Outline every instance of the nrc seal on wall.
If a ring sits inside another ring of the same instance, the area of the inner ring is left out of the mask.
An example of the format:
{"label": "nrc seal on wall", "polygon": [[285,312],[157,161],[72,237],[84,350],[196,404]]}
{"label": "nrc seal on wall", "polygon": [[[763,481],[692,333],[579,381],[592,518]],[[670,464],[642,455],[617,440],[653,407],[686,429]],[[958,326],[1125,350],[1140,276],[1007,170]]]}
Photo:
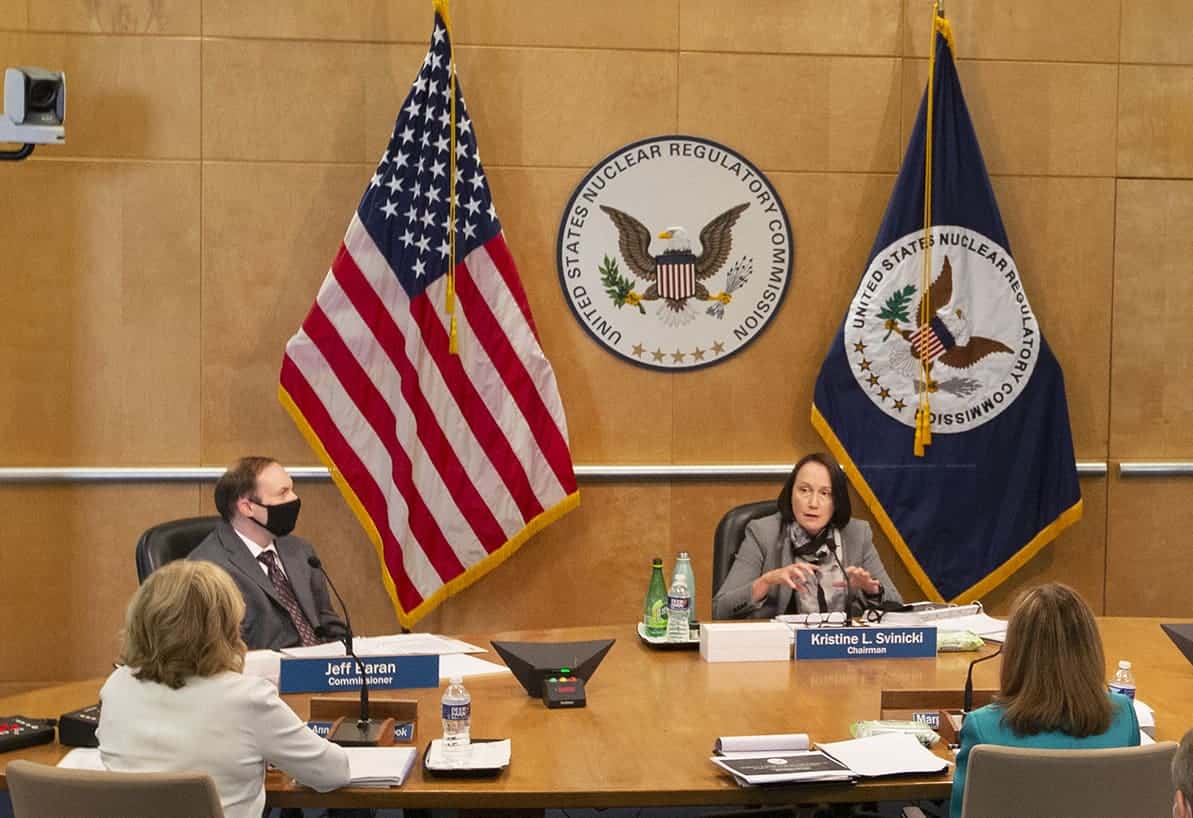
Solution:
{"label": "nrc seal on wall", "polygon": [[[1024,391],[1039,357],[1040,331],[1010,253],[977,231],[955,226],[934,226],[927,241],[921,232],[907,234],[875,255],[858,288],[844,323],[845,351],[858,384],[884,413],[914,429],[919,391],[927,385],[933,433],[953,433],[971,430],[998,416]],[[930,281],[925,304],[922,289],[924,254],[931,247]]]}
{"label": "nrc seal on wall", "polygon": [[567,302],[581,325],[607,349],[638,365],[667,370],[693,369],[719,363],[748,345],[774,317],[787,291],[793,267],[793,246],[789,220],[772,184],[754,165],[731,149],[703,138],[676,135],[650,138],[624,147],[609,155],[588,173],[568,202],[560,226],[557,253],[560,279]]}

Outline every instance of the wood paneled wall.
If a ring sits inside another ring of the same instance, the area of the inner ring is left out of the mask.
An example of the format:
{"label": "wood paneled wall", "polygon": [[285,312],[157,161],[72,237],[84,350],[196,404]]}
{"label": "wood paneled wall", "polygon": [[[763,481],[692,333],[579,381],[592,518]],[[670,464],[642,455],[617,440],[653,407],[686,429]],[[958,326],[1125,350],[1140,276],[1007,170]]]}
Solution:
{"label": "wood paneled wall", "polygon": [[[929,0],[605,0],[455,0],[459,66],[496,201],[565,399],[576,462],[584,464],[788,462],[820,445],[807,420],[814,376],[858,277],[888,197],[926,76]],[[69,72],[68,143],[0,167],[0,307],[0,466],[222,466],[241,453],[267,452],[294,466],[315,461],[274,398],[281,349],[310,305],[425,48],[431,20],[429,0],[0,0],[0,65],[37,64]],[[1083,479],[1086,517],[987,600],[1004,611],[1017,588],[1050,577],[1070,581],[1106,614],[1193,615],[1186,579],[1193,572],[1191,480],[1117,478],[1120,459],[1193,459],[1193,389],[1193,6],[1184,0],[1041,0],[1023,4],[949,0],[966,92],[1020,268],[1043,326],[1064,368],[1078,458],[1111,463],[1111,477]],[[797,241],[794,289],[772,327],[742,355],[709,370],[661,375],[626,365],[593,344],[565,308],[553,266],[554,233],[567,196],[592,163],[629,140],[666,132],[694,133],[730,143],[767,171],[785,201]],[[141,530],[162,519],[211,511],[210,484],[0,485],[1,684],[92,676],[110,666],[124,605],[135,584],[133,546]],[[687,548],[696,555],[699,614],[707,616],[711,532],[726,506],[777,492],[775,482],[585,482],[582,507],[536,538],[490,576],[431,615],[422,627],[446,630],[622,622],[637,615],[651,557]],[[396,626],[371,548],[330,483],[302,483],[304,532],[348,593],[362,631],[391,631]],[[914,587],[884,542],[882,555],[906,593]]]}

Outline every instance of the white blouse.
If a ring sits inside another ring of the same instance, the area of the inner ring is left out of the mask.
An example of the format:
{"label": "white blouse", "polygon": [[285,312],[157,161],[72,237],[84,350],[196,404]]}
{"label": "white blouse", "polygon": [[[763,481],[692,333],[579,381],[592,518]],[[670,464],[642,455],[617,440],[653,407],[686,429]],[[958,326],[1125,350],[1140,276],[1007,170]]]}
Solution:
{"label": "white blouse", "polygon": [[213,778],[226,818],[261,818],[265,804],[264,777],[267,761],[304,784],[324,793],[349,784],[349,762],[344,749],[316,735],[280,697],[275,687],[265,679],[228,671],[211,677],[192,677],[177,691],[162,684],[135,679],[131,670],[123,666],[112,673],[101,690],[102,709],[97,733],[100,755],[106,768],[116,771],[204,772]]}

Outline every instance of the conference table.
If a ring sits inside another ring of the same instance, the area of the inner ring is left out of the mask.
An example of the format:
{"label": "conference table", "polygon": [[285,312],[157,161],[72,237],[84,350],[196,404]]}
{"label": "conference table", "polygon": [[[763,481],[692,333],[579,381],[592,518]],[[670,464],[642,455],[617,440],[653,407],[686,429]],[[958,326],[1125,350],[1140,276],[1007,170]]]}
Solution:
{"label": "conference table", "polygon": [[[978,653],[949,653],[926,659],[811,660],[744,663],[705,663],[697,651],[658,650],[640,643],[634,624],[462,635],[461,639],[488,648],[490,639],[522,641],[566,641],[615,638],[616,643],[589,682],[587,708],[551,709],[526,695],[511,673],[470,678],[465,682],[472,695],[472,736],[512,739],[512,764],[495,779],[435,778],[424,773],[418,763],[403,787],[390,789],[347,789],[321,794],[297,785],[278,771],[267,777],[268,804],[291,807],[456,808],[467,814],[533,814],[546,808],[773,804],[948,799],[952,773],[868,779],[856,784],[809,784],[742,789],[708,760],[716,736],[807,732],[815,742],[848,739],[852,722],[882,717],[883,691],[957,691],[962,687],[970,661],[997,648],[989,643]],[[1162,632],[1160,619],[1102,618],[1098,621],[1105,645],[1108,676],[1119,659],[1133,660],[1140,698],[1156,710],[1157,740],[1177,740],[1193,723],[1193,667]],[[0,715],[52,716],[96,702],[101,679],[52,686],[0,699]],[[416,700],[419,714],[415,738],[420,751],[441,732],[438,716],[441,689],[379,691],[374,697]],[[4,766],[17,757],[54,765],[68,749],[51,743],[0,755],[0,787],[5,787]],[[999,658],[975,668],[976,688],[997,688]],[[299,715],[308,716],[310,695],[285,697]]]}

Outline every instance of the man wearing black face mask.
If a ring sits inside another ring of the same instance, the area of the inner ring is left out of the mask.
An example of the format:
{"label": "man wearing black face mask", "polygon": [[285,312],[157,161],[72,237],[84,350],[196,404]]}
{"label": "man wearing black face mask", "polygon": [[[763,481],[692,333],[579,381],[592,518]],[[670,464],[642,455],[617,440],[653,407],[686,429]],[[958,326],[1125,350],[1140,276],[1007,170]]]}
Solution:
{"label": "man wearing black face mask", "polygon": [[[231,466],[218,481],[213,495],[222,520],[213,531],[188,557],[218,564],[232,576],[244,597],[246,612],[242,627],[243,638],[250,649],[281,648],[312,644],[341,635],[345,627],[332,608],[324,575],[307,562],[316,553],[309,543],[292,535],[301,503],[284,468],[270,457],[244,457]],[[322,639],[315,632],[326,634]]]}

